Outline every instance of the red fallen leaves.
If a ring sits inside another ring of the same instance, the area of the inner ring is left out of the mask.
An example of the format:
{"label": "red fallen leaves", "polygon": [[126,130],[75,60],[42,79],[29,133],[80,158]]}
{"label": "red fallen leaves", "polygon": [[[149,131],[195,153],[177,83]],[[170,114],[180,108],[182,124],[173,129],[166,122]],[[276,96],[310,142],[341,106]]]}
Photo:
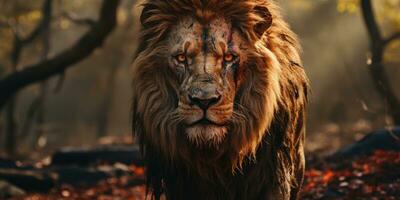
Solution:
{"label": "red fallen leaves", "polygon": [[397,199],[400,195],[400,152],[380,151],[376,151],[372,156],[359,158],[354,161],[343,161],[340,163],[324,163],[324,165],[318,169],[314,168],[307,170],[305,174],[305,181],[302,193],[302,199],[372,199]]}
{"label": "red fallen leaves", "polygon": [[[130,166],[131,174],[119,177],[110,178],[100,182],[93,186],[82,187],[67,185],[63,185],[58,188],[55,188],[47,194],[30,194],[24,197],[14,198],[16,200],[57,200],[61,199],[76,200],[91,200],[95,199],[100,200],[142,200],[146,199],[146,189],[144,185],[144,168],[135,166]],[[151,199],[149,196],[147,199]]]}
{"label": "red fallen leaves", "polygon": [[133,164],[130,168],[131,171],[138,176],[144,176],[145,174],[145,169],[142,167],[138,167],[134,165]]}
{"label": "red fallen leaves", "polygon": [[329,170],[323,175],[322,180],[324,184],[329,183],[329,182],[334,176],[334,172],[330,170]]}
{"label": "red fallen leaves", "polygon": [[[400,152],[376,151],[373,155],[365,157],[361,157],[354,160],[342,160],[335,162],[328,162],[318,163],[315,160],[308,163],[308,166],[314,166],[307,170],[305,174],[305,182],[303,188],[301,199],[305,200],[326,199],[351,199],[394,200],[400,198]],[[17,200],[46,200],[69,199],[89,200],[93,199],[106,200],[122,199],[133,200],[140,200],[145,199],[146,189],[142,182],[144,174],[144,168],[135,166],[130,166],[129,168],[133,175],[114,178],[99,182],[96,186],[80,187],[76,187],[64,185],[54,189],[48,194],[32,194],[19,198],[14,198]]]}
{"label": "red fallen leaves", "polygon": [[326,185],[335,175],[333,171],[332,170],[328,170],[325,172],[319,170],[313,169],[312,169],[305,172],[305,176],[307,181],[307,184],[305,184],[303,189],[304,191],[308,191],[314,188],[319,185]]}
{"label": "red fallen leaves", "polygon": [[[97,185],[97,186],[85,189],[73,188],[69,186],[62,186],[62,188],[55,190],[48,194],[31,194],[27,196],[19,198],[14,199],[33,200],[57,200],[62,199],[75,200],[91,200],[95,199],[100,200],[141,200],[145,199],[145,187],[143,186],[130,187],[114,186],[109,185],[106,187],[101,185]],[[148,197],[147,199],[152,199]]]}

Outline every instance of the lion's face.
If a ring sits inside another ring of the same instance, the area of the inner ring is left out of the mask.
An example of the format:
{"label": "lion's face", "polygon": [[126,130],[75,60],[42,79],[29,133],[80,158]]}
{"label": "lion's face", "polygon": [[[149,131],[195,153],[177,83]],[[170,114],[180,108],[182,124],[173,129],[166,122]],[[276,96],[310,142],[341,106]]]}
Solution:
{"label": "lion's face", "polygon": [[189,140],[198,144],[205,143],[217,143],[221,142],[228,131],[228,123],[231,118],[234,111],[234,102],[239,82],[239,72],[241,65],[246,59],[243,49],[247,47],[244,41],[238,33],[232,29],[231,24],[227,22],[222,18],[218,18],[214,19],[208,23],[201,23],[192,18],[188,17],[183,19],[174,26],[169,36],[168,42],[169,54],[169,65],[171,69],[175,74],[178,80],[178,112],[181,116],[185,125],[185,131]]}
{"label": "lion's face", "polygon": [[[268,47],[270,37],[282,38],[286,35],[274,34],[271,14],[268,9],[269,3],[249,0],[233,1],[188,1],[174,0],[168,1],[152,0],[145,3],[140,19],[142,25],[141,38],[134,63],[133,90],[133,131],[141,141],[156,148],[171,160],[180,158],[191,160],[194,144],[201,150],[215,152],[217,156],[227,153],[231,154],[232,166],[236,166],[247,155],[254,154],[275,115],[281,93],[280,84],[281,64],[274,52],[285,53],[281,50]],[[206,147],[218,147],[211,149]]]}

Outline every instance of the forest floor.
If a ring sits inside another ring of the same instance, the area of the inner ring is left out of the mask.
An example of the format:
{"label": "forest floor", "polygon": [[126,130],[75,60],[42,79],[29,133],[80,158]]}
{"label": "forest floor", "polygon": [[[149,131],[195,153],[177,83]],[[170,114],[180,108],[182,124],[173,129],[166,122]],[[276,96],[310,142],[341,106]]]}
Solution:
{"label": "forest floor", "polygon": [[353,160],[329,161],[317,158],[309,159],[308,166],[305,175],[305,181],[302,193],[302,199],[306,200],[323,199],[345,199],[354,200],[358,199],[385,200],[394,200],[400,198],[400,152],[377,150],[372,155],[366,156],[361,156]]}
{"label": "forest floor", "polygon": [[[367,156],[361,156],[352,160],[342,160],[339,162],[333,160],[323,159],[310,155],[308,157],[308,166],[305,175],[305,181],[301,195],[303,200],[328,199],[351,199],[394,200],[400,198],[400,152],[378,150]],[[54,188],[46,194],[31,193],[23,196],[12,198],[14,200],[41,200],[76,199],[89,200],[93,199],[106,200],[116,200],[120,199],[135,200],[140,200],[145,199],[146,189],[144,185],[144,168],[132,165],[126,166],[130,172],[122,176],[109,178],[90,186],[81,186],[61,185]]]}
{"label": "forest floor", "polygon": [[[117,142],[103,143],[93,147],[69,147],[60,149],[45,159],[28,164],[0,158],[0,199],[21,200],[57,200],[61,199],[82,200],[146,200],[145,171],[138,146],[127,143]],[[373,132],[367,135],[362,139],[328,156],[322,156],[316,153],[306,153],[306,168],[305,177],[300,199],[305,200],[356,200],[360,199],[377,200],[395,200],[400,198],[400,128],[394,130]]]}

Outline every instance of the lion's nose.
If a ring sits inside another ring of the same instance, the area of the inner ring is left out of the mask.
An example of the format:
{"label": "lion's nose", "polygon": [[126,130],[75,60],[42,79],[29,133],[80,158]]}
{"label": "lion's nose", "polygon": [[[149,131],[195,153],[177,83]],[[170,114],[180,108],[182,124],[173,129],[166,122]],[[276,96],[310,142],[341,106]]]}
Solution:
{"label": "lion's nose", "polygon": [[206,110],[213,105],[217,104],[221,99],[221,95],[216,95],[204,97],[202,97],[194,95],[195,96],[189,95],[189,99],[192,104],[196,105],[201,108],[201,109]]}

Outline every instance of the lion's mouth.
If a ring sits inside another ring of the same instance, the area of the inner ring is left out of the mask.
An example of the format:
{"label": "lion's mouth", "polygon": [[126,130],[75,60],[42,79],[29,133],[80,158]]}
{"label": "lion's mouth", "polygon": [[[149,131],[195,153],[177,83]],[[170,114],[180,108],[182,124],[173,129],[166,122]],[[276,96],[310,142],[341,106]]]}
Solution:
{"label": "lion's mouth", "polygon": [[204,144],[213,145],[219,144],[224,139],[226,134],[227,134],[227,127],[223,124],[218,123],[211,120],[204,116],[204,117],[192,123],[186,128],[186,132],[190,141],[198,145]]}
{"label": "lion's mouth", "polygon": [[210,120],[208,118],[204,117],[202,118],[199,120],[198,120],[188,126],[194,126],[198,125],[209,126],[211,125],[216,126],[225,126],[225,124],[220,124]]}

